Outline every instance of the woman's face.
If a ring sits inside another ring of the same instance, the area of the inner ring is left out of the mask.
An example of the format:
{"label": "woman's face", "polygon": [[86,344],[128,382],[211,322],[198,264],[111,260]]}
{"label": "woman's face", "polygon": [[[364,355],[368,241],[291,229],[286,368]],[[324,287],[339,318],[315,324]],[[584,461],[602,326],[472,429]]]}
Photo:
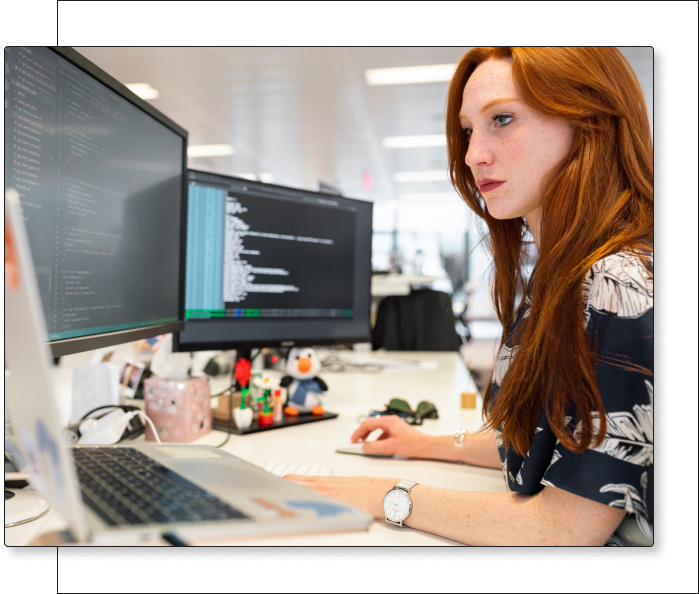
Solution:
{"label": "woman's face", "polygon": [[525,217],[535,239],[538,240],[542,201],[542,191],[546,176],[568,153],[573,139],[573,128],[566,121],[540,113],[521,101],[512,80],[512,61],[508,59],[491,59],[479,65],[468,80],[464,90],[460,117],[461,127],[470,139],[465,161],[472,173],[491,216],[499,220]]}

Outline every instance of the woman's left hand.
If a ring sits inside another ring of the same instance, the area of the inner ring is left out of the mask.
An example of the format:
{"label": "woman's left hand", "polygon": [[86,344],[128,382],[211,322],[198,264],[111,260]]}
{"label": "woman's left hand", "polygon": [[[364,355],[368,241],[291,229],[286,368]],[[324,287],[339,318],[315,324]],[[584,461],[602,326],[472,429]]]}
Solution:
{"label": "woman's left hand", "polygon": [[283,478],[296,482],[300,482],[301,486],[307,487],[340,501],[354,508],[365,512],[379,519],[384,519],[383,504],[383,499],[385,495],[400,479],[368,477],[320,476],[313,476],[289,474]]}

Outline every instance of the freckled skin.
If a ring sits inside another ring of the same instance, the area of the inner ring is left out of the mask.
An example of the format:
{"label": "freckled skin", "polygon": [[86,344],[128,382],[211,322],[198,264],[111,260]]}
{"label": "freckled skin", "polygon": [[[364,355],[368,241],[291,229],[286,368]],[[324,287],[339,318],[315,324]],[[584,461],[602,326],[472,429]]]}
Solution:
{"label": "freckled skin", "polygon": [[[512,62],[508,59],[492,59],[478,66],[465,86],[460,114],[461,126],[471,130],[471,137],[465,161],[476,179],[488,178],[506,182],[494,190],[482,193],[489,213],[497,219],[525,218],[536,240],[538,239],[542,202],[542,188],[546,177],[569,151],[573,140],[573,128],[566,121],[537,112],[521,100],[512,79]],[[499,99],[509,100],[488,106],[489,102]],[[497,115],[508,116],[505,120],[492,120]]]}

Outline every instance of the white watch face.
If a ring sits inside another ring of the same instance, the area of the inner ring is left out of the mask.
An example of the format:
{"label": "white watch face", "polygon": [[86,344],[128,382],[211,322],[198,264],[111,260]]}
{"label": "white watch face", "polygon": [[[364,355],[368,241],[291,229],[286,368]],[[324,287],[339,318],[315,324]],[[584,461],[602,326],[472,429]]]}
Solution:
{"label": "white watch face", "polygon": [[399,522],[407,518],[410,513],[412,505],[409,495],[404,490],[395,488],[388,492],[384,498],[383,503],[383,508],[387,519],[394,522]]}

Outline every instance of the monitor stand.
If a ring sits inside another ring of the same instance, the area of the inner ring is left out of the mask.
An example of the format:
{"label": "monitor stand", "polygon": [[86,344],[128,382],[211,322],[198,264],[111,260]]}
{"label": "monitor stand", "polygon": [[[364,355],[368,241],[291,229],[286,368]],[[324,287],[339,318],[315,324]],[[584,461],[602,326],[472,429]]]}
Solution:
{"label": "monitor stand", "polygon": [[17,526],[36,520],[47,514],[50,508],[47,502],[35,491],[22,489],[9,489],[5,488],[5,528]]}

